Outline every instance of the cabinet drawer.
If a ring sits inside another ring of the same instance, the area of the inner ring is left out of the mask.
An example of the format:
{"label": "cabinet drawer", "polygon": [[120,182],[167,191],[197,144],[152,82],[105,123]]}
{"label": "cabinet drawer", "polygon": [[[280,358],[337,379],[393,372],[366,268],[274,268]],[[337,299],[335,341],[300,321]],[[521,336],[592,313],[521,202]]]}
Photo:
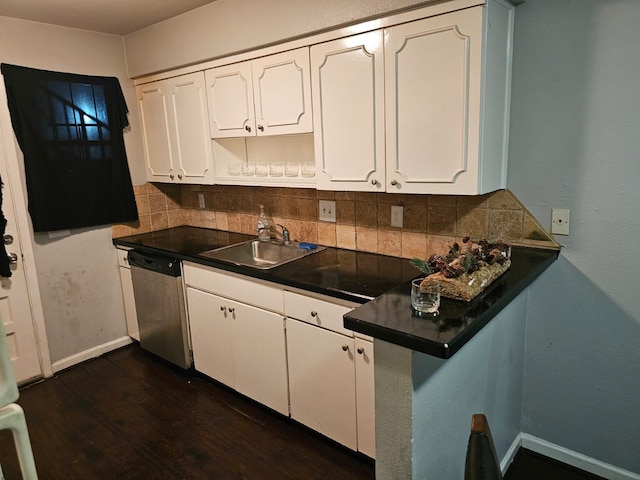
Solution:
{"label": "cabinet drawer", "polygon": [[283,290],[279,288],[262,283],[258,280],[237,276],[233,274],[216,270],[201,265],[184,262],[183,269],[185,284],[226,298],[235,300],[271,311],[280,313],[284,312]]}
{"label": "cabinet drawer", "polygon": [[338,305],[314,298],[287,291],[284,292],[285,313],[287,317],[293,318],[349,336],[353,337],[353,332],[343,327],[343,316],[353,308]]}

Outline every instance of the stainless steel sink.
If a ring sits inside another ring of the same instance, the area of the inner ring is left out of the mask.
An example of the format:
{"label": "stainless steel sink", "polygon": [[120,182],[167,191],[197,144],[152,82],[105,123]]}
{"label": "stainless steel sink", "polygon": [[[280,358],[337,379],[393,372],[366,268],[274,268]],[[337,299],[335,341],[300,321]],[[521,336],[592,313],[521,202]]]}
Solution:
{"label": "stainless steel sink", "polygon": [[312,250],[299,248],[297,244],[287,245],[271,242],[265,242],[256,240],[246,242],[203,252],[199,255],[206,257],[225,262],[260,269],[270,269],[323,250],[326,248],[319,246]]}

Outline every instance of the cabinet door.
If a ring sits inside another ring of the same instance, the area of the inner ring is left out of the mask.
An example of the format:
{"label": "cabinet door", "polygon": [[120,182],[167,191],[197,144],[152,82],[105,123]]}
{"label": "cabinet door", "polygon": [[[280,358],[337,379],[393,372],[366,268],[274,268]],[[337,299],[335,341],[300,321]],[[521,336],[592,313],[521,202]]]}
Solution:
{"label": "cabinet door", "polygon": [[211,143],[208,125],[208,115],[204,75],[203,71],[171,79],[171,108],[174,119],[175,131],[175,154],[178,170],[176,174],[177,180],[182,183],[213,183],[214,176]]}
{"label": "cabinet door", "polygon": [[189,287],[187,287],[187,300],[194,364],[197,370],[226,385],[235,388],[233,364],[233,359],[230,313],[226,307],[226,300],[209,293]]}
{"label": "cabinet door", "polygon": [[127,332],[129,336],[138,341],[140,341],[139,331],[133,286],[132,279],[127,256],[127,250],[121,249],[117,249],[117,252],[119,264],[119,270],[124,303],[126,324],[127,324]]}
{"label": "cabinet door", "polygon": [[285,343],[284,320],[283,316],[237,302],[225,300],[231,324],[234,366],[235,390],[285,415],[289,414],[286,347]]}
{"label": "cabinet door", "polygon": [[289,366],[289,379],[291,414],[292,418],[338,442],[354,450],[357,448],[354,356],[353,347],[353,339],[303,322],[287,318],[287,343]]}
{"label": "cabinet door", "polygon": [[311,48],[312,84],[313,88],[314,138],[318,189],[369,191],[385,191],[384,72],[382,30],[316,45]]}
{"label": "cabinet door", "polygon": [[250,62],[242,62],[212,69],[205,72],[209,110],[210,133],[212,138],[255,136],[255,117],[253,93],[253,81]]}
{"label": "cabinet door", "polygon": [[482,43],[482,6],[392,27],[386,30],[385,63],[387,158],[387,192],[426,193],[477,194],[478,176],[479,121]]}
{"label": "cabinet door", "polygon": [[170,111],[170,98],[169,87],[166,81],[161,81],[137,86],[137,95],[139,106],[143,141],[147,170],[148,181],[170,182],[174,173],[174,166],[173,147],[171,141],[171,133],[173,126]]}
{"label": "cabinet door", "polygon": [[355,338],[355,345],[356,352],[355,361],[356,383],[357,424],[358,444],[358,450],[372,458],[375,458],[375,397],[373,343],[359,338]]}
{"label": "cabinet door", "polygon": [[311,88],[309,70],[309,49],[305,48],[259,58],[252,61],[253,83],[257,132],[257,136],[302,133],[312,132],[313,123],[311,107]]}

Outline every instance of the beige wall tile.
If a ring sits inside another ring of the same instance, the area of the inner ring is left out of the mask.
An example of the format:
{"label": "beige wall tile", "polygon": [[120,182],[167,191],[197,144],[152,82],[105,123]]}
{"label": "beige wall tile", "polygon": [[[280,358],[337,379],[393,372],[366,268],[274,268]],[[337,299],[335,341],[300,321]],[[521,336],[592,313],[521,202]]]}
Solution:
{"label": "beige wall tile", "polygon": [[455,231],[456,211],[455,207],[430,206],[428,210],[428,222],[427,231],[429,234],[442,235],[448,235],[452,236],[455,235]]}
{"label": "beige wall tile", "polygon": [[329,246],[336,246],[336,223],[318,222],[317,226],[318,238],[318,243],[322,245]]}
{"label": "beige wall tile", "polygon": [[462,237],[468,235],[474,238],[483,238],[487,236],[488,232],[488,209],[482,209],[462,210],[458,209],[457,223],[455,232],[458,237]]}
{"label": "beige wall tile", "polygon": [[426,254],[426,248],[427,244],[426,239],[426,235],[422,233],[404,232],[402,234],[402,257],[409,258],[417,257],[420,258],[425,258]]}
{"label": "beige wall tile", "polygon": [[160,212],[167,212],[167,204],[165,195],[162,193],[147,194],[149,209],[149,213],[153,214]]}
{"label": "beige wall tile", "polygon": [[489,226],[488,237],[491,239],[501,239],[504,241],[511,241],[518,240],[522,237],[523,217],[523,211],[495,210],[489,210]]}
{"label": "beige wall tile", "polygon": [[161,212],[155,212],[150,214],[151,227],[154,231],[162,229],[168,228],[168,215],[166,210]]}
{"label": "beige wall tile", "polygon": [[114,225],[112,225],[112,237],[115,238],[119,238],[132,235],[134,230],[133,229],[130,225],[118,224]]}
{"label": "beige wall tile", "polygon": [[427,242],[426,253],[425,259],[429,258],[432,254],[437,254],[444,255],[448,253],[450,247],[455,241],[454,237],[443,236],[433,235],[428,235],[426,241]]}
{"label": "beige wall tile", "polygon": [[336,220],[338,224],[351,225],[355,225],[356,214],[355,211],[355,201],[350,201],[336,200]]}
{"label": "beige wall tile", "polygon": [[357,200],[355,206],[355,226],[375,228],[377,227],[377,204],[375,201],[375,196],[373,199],[368,201]]}
{"label": "beige wall tile", "polygon": [[342,248],[355,250],[356,246],[355,226],[351,225],[342,225],[338,224],[336,227],[336,235],[337,247]]}
{"label": "beige wall tile", "polygon": [[362,227],[356,226],[356,248],[361,251],[372,252],[376,253],[378,248],[378,243],[377,229],[373,228]]}
{"label": "beige wall tile", "polygon": [[216,211],[215,220],[216,218],[216,224],[215,228],[219,229],[220,230],[230,230],[228,224],[228,215],[226,211],[224,212],[220,211]]}
{"label": "beige wall tile", "polygon": [[501,190],[489,194],[488,201],[488,205],[490,209],[515,210],[522,210],[522,207],[520,203],[513,195],[510,191],[506,190]]}
{"label": "beige wall tile", "polygon": [[403,230],[426,233],[427,231],[427,208],[425,204],[406,204],[403,209]]}
{"label": "beige wall tile", "polygon": [[145,195],[136,195],[135,198],[138,214],[148,214],[149,212],[149,204],[148,195],[144,194]]}
{"label": "beige wall tile", "polygon": [[144,215],[140,215],[137,223],[133,225],[134,234],[140,234],[149,232],[152,230],[151,225],[150,215],[146,214]]}
{"label": "beige wall tile", "polygon": [[382,230],[378,229],[378,253],[386,255],[397,256],[402,256],[402,234],[399,229],[395,230]]}

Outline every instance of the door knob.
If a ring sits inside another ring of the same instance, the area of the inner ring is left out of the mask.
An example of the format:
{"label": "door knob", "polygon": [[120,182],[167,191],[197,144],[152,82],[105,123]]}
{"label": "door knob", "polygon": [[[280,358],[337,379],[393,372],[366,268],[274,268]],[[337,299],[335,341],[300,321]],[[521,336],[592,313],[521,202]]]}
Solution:
{"label": "door knob", "polygon": [[247,126],[246,124],[245,129],[247,132],[251,132],[251,128],[248,124]]}
{"label": "door knob", "polygon": [[15,253],[9,253],[8,256],[10,265],[11,264],[17,264],[18,262],[18,255]]}
{"label": "door knob", "polygon": [[5,245],[10,245],[12,244],[14,240],[13,236],[9,234],[5,234],[3,237],[4,246]]}

